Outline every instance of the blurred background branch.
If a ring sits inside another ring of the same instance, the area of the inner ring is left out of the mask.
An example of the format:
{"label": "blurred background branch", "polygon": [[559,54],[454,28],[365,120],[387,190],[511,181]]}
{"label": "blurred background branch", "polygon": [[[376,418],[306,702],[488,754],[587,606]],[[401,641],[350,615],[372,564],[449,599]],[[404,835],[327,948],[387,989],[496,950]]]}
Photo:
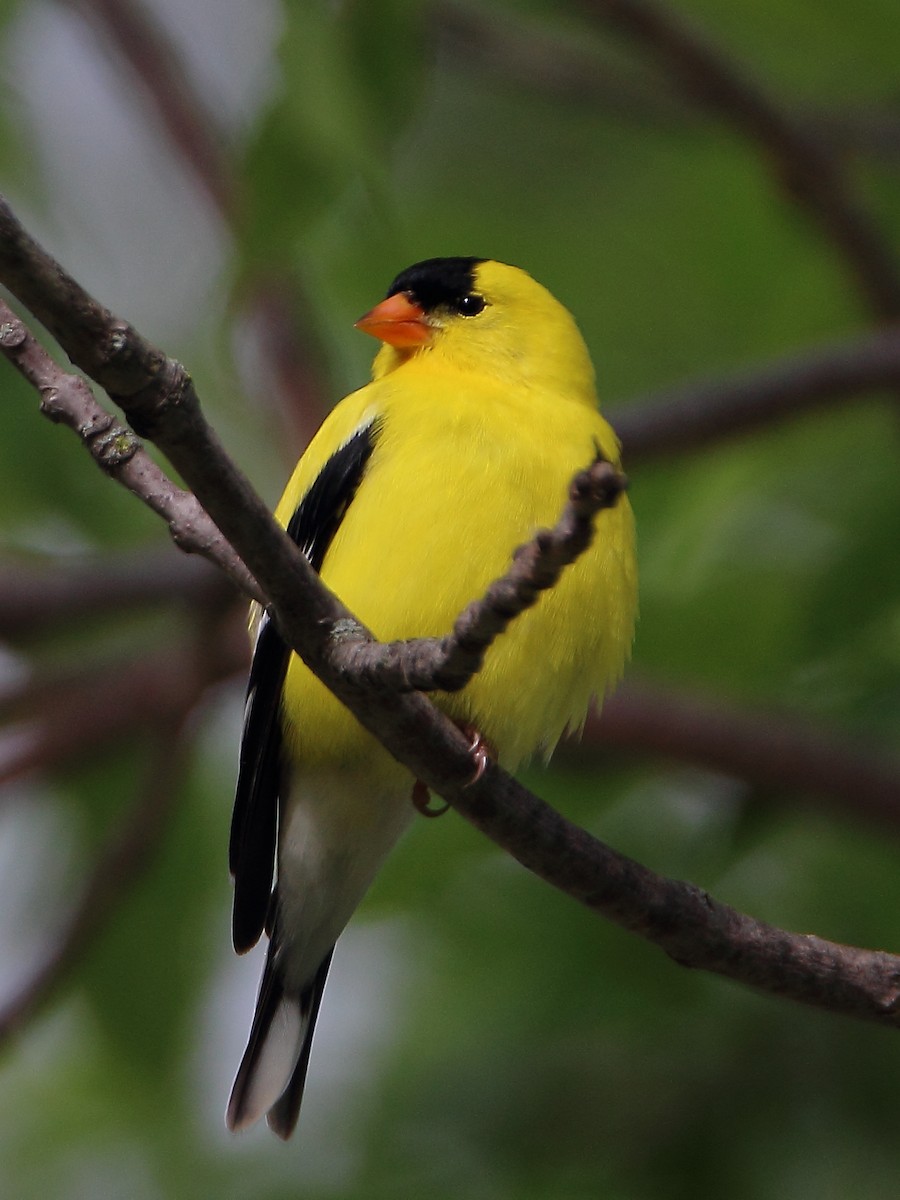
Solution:
{"label": "blurred background branch", "polygon": [[601,715],[594,714],[585,726],[583,752],[599,756],[608,749],[624,750],[641,755],[654,754],[720,772],[762,789],[777,789],[781,802],[828,802],[836,812],[851,820],[866,819],[895,833],[900,825],[900,759],[889,757],[835,731],[809,724],[778,711],[754,713],[713,698],[631,679],[607,702]]}
{"label": "blurred background branch", "polygon": [[820,225],[828,241],[843,256],[875,315],[887,320],[900,316],[900,277],[894,249],[852,186],[828,142],[816,133],[801,114],[778,102],[744,65],[729,57],[673,7],[651,0],[581,0],[584,11],[631,40],[662,68],[681,92],[716,117],[728,120],[767,160],[787,196]]}
{"label": "blurred background branch", "polygon": [[[39,1014],[104,929],[131,888],[138,883],[143,872],[152,867],[158,849],[169,828],[171,815],[178,800],[180,779],[184,769],[185,744],[181,738],[178,721],[162,719],[151,731],[150,761],[141,780],[135,802],[120,821],[100,853],[78,899],[66,915],[64,927],[34,973],[0,1009],[0,1044],[21,1033],[25,1026]],[[179,714],[183,722],[187,717],[189,708]]]}
{"label": "blurred background branch", "polygon": [[[120,71],[138,82],[170,146],[208,200],[213,212],[235,236],[240,234],[240,207],[226,131],[220,126],[210,105],[194,82],[180,49],[150,8],[136,0],[56,0],[89,22]],[[260,399],[273,406],[288,435],[302,448],[309,440],[330,406],[324,371],[324,351],[317,337],[315,326],[305,319],[310,303],[300,273],[264,271],[245,280],[243,327],[252,331],[260,343],[259,358],[269,366]]]}
{"label": "blurred background branch", "polygon": [[630,463],[714,446],[721,440],[770,426],[824,405],[864,398],[873,390],[900,386],[900,329],[863,335],[851,342],[819,347],[727,378],[690,382],[665,394],[636,399],[611,415]]}

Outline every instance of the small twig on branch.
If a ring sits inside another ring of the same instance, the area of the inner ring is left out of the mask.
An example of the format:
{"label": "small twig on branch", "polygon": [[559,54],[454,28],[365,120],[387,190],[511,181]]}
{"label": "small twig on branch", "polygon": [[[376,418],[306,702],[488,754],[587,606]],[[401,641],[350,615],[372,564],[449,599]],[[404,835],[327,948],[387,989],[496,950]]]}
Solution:
{"label": "small twig on branch", "polygon": [[864,749],[836,732],[813,726],[782,714],[749,712],[715,699],[631,679],[606,702],[601,716],[592,715],[586,724],[581,751],[573,747],[572,754],[613,748],[660,755],[720,772],[765,788],[776,788],[790,796],[817,795],[831,800],[845,814],[865,818],[896,831],[900,825],[900,762],[873,749]]}
{"label": "small twig on branch", "polygon": [[779,103],[743,67],[689,26],[689,22],[657,0],[580,0],[586,13],[630,38],[654,57],[683,93],[715,115],[724,116],[767,155],[787,195],[814,217],[843,255],[872,311],[886,321],[900,316],[900,272],[892,250],[872,218],[854,194],[835,155],[810,124]]}
{"label": "small twig on branch", "polygon": [[507,574],[492,583],[482,598],[471,603],[456,621],[451,634],[441,639],[412,639],[391,644],[341,638],[333,659],[335,666],[367,685],[399,691],[461,690],[481,668],[486,651],[517,616],[536,603],[541,592],[554,586],[564,569],[587,549],[594,537],[594,518],[603,509],[614,506],[627,485],[626,478],[599,454],[592,465],[577,474],[570,486],[569,500],[555,528],[539,531],[531,541],[517,549]]}
{"label": "small twig on branch", "polygon": [[608,414],[623,443],[627,463],[702,447],[731,436],[763,428],[812,408],[863,395],[876,389],[900,386],[900,331],[893,329],[810,350],[722,379],[703,380],[648,397],[636,399]]}
{"label": "small twig on branch", "polygon": [[57,940],[33,974],[0,1009],[0,1044],[16,1035],[41,1010],[104,927],[126,893],[135,886],[155,855],[176,805],[186,748],[179,734],[186,712],[180,718],[156,726],[151,760],[134,806],[101,852],[79,900]]}
{"label": "small twig on branch", "polygon": [[[900,958],[783,931],[733,911],[691,885],[666,879],[616,852],[560,816],[492,762],[473,780],[469,740],[420,693],[398,694],[350,685],[328,660],[336,624],[355,619],[324,587],[227,457],[201,415],[197,398],[183,369],[143,341],[132,329],[102,309],[32,242],[7,210],[0,204],[0,278],[12,276],[21,299],[47,315],[64,348],[96,367],[98,382],[124,392],[123,402],[151,431],[273,601],[280,628],[289,643],[357,717],[422,783],[454,806],[469,821],[544,880],[618,924],[653,941],[680,963],[712,971],[757,988],[844,1014],[876,1020],[896,1029],[900,981]],[[113,362],[108,352],[110,329],[117,332]]]}
{"label": "small twig on branch", "polygon": [[260,594],[252,577],[191,493],[177,487],[142,448],[140,441],[97,401],[85,379],[61,369],[7,305],[0,299],[0,351],[41,395],[41,411],[52,421],[65,424],[78,435],[99,467],[139,498],[166,521],[172,539],[183,551],[201,554],[219,566],[249,595],[258,599]]}

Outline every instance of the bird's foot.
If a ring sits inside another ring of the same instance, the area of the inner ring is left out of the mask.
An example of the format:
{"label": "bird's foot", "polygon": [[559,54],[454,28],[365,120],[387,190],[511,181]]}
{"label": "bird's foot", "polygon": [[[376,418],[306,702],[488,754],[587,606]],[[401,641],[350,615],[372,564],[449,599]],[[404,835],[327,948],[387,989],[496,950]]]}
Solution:
{"label": "bird's foot", "polygon": [[[491,761],[496,761],[496,749],[471,723],[457,722],[457,726],[469,742],[469,749],[474,765],[473,775],[464,786],[470,786],[480,780]],[[442,816],[451,807],[447,802],[437,807],[432,807],[429,789],[423,781],[417,779],[414,783],[411,797],[413,806],[423,817],[432,818]]]}
{"label": "bird's foot", "polygon": [[416,779],[412,791],[412,803],[415,809],[423,816],[429,818],[435,818],[441,816],[448,811],[450,805],[446,803],[438,807],[431,807],[429,790],[424,782]]}

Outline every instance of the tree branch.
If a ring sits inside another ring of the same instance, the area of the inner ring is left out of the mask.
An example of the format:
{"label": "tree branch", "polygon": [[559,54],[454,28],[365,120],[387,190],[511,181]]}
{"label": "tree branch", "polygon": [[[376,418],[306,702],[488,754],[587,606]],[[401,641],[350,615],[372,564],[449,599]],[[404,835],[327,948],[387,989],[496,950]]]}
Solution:
{"label": "tree branch", "polygon": [[221,567],[250,596],[260,597],[251,576],[191,493],[177,487],[143,449],[139,440],[97,401],[85,380],[58,367],[10,308],[0,300],[0,351],[41,396],[41,411],[52,421],[65,424],[77,434],[99,467],[134,494],[166,521],[172,540],[188,553],[201,553]]}
{"label": "tree branch", "polygon": [[[327,652],[335,625],[353,620],[352,615],[323,585],[299,549],[289,539],[245,477],[226,456],[216,434],[204,418],[193,384],[184,367],[144,340],[133,327],[104,308],[29,236],[0,196],[0,280],[46,326],[75,364],[106,389],[138,432],[152,438],[189,485],[197,499],[256,578],[277,613],[295,648],[316,672],[328,672]],[[339,696],[350,695],[370,710],[370,719],[379,722],[376,701],[337,677],[331,681]],[[419,718],[429,709],[423,700]],[[412,696],[403,702],[415,708]]]}
{"label": "tree branch", "polygon": [[628,463],[699,448],[738,434],[769,427],[783,419],[880,388],[900,386],[900,331],[893,328],[840,343],[825,345],[790,356],[756,369],[717,379],[697,381],[669,391],[630,401],[609,415],[621,439]]}
{"label": "tree branch", "polygon": [[355,619],[327,590],[227,458],[204,420],[186,372],[99,306],[27,237],[8,209],[0,205],[0,274],[12,280],[22,301],[45,315],[65,349],[104,386],[111,387],[131,415],[151,432],[270,597],[285,638],[363,724],[420,780],[535,874],[593,910],[654,942],[680,963],[709,970],[761,989],[835,1011],[896,1026],[900,981],[900,957],[852,948],[770,927],[718,903],[697,888],[659,876],[572,825],[491,762],[473,781],[469,744],[457,728],[419,694],[378,693],[352,685],[333,668],[328,655],[337,623]]}
{"label": "tree branch", "polygon": [[472,787],[455,791],[435,789],[474,825],[540,878],[623,928],[650,941],[681,965],[707,970],[762,991],[845,1015],[874,1020],[895,1029],[899,1024],[897,1008],[900,998],[900,956],[845,946],[810,935],[791,933],[757,920],[716,901],[705,890],[660,876],[611,848],[568,821],[493,765]]}

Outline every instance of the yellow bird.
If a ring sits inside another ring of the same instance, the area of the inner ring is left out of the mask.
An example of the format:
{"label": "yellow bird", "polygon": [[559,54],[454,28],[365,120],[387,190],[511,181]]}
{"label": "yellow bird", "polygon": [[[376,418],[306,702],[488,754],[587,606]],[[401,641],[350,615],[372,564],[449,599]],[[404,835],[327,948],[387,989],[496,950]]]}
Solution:
{"label": "yellow bird", "polygon": [[[385,343],[374,360],[372,381],[347,397],[329,414],[295,470],[275,513],[329,587],[382,640],[445,635],[464,607],[506,570],[516,547],[559,518],[571,479],[597,452],[618,464],[617,437],[598,412],[591,358],[571,314],[523,270],[494,261],[462,257],[431,259],[401,272],[382,301],[356,324]],[[414,813],[413,780],[287,648],[266,616],[257,614],[230,847],[234,885],[234,948],[243,953],[268,933],[268,952],[250,1035],[226,1114],[230,1129],[244,1129],[266,1113],[270,1128],[286,1139],[297,1122],[315,1023],[335,942]],[[620,676],[631,646],[636,606],[636,570],[632,513],[625,497],[598,518],[594,544],[489,648],[483,668],[461,692],[434,699],[459,725],[476,730],[511,771],[537,750],[548,756],[566,727],[580,727],[592,696],[601,697]]]}

